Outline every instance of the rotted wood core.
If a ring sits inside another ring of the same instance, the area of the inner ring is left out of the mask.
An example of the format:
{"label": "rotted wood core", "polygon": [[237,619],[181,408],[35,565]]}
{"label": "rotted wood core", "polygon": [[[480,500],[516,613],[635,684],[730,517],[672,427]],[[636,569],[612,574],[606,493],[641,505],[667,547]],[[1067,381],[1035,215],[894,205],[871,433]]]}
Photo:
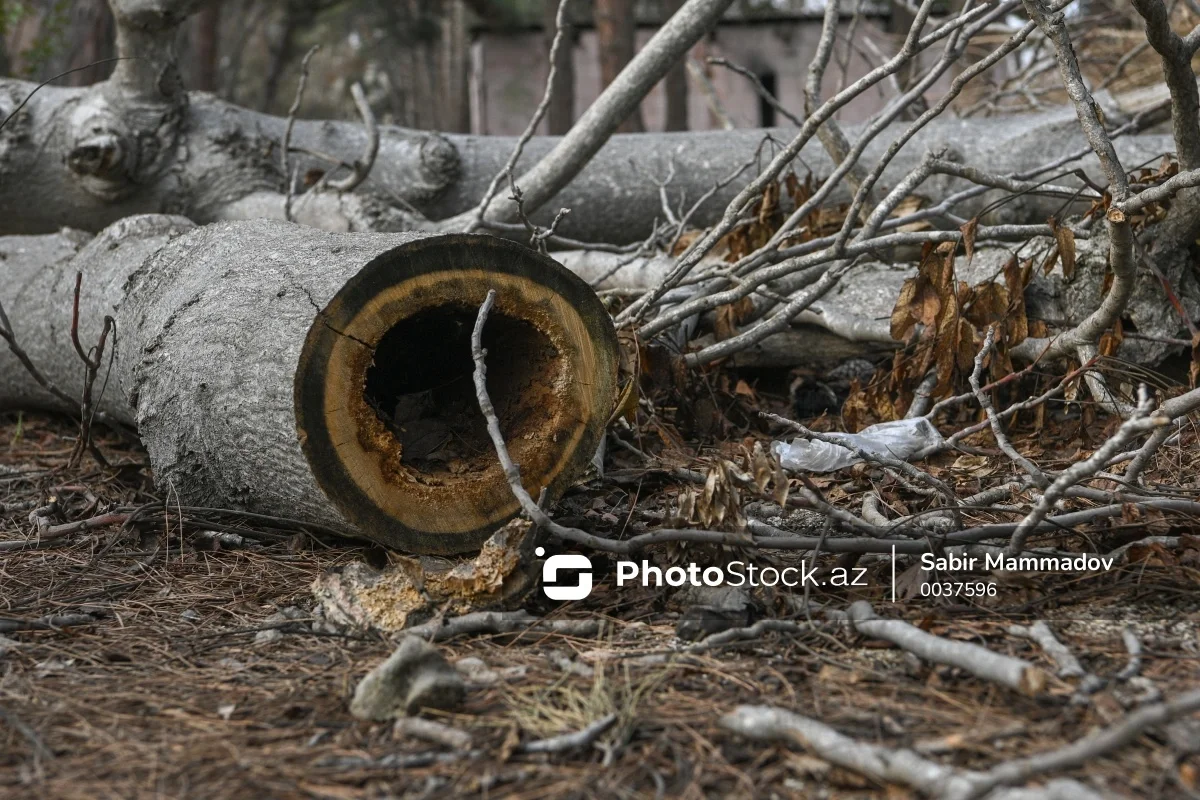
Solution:
{"label": "rotted wood core", "polygon": [[369,537],[391,547],[423,553],[454,553],[474,549],[519,510],[488,437],[472,384],[471,332],[477,310],[489,289],[497,289],[497,305],[484,331],[489,389],[509,448],[531,494],[555,498],[583,473],[598,445],[616,398],[617,344],[611,320],[585,283],[543,255],[495,237],[453,235],[421,239],[382,254],[352,279],[316,317],[303,348],[295,384],[296,417],[302,447],[318,483],[343,514]]}

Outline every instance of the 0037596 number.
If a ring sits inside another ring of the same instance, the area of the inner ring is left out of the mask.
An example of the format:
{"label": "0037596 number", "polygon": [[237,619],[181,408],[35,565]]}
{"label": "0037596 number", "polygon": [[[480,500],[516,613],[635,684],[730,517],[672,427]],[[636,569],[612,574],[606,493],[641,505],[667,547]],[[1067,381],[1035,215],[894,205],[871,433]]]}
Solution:
{"label": "0037596 number", "polygon": [[946,597],[959,596],[974,597],[995,596],[997,592],[997,584],[980,580],[975,582],[926,582],[921,585],[920,594],[924,597]]}

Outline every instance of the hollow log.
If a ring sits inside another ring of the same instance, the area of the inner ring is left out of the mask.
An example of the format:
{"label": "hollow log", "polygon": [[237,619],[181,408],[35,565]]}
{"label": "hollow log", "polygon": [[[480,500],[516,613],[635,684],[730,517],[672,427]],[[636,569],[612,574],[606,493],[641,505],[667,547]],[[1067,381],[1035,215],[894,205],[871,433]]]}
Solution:
{"label": "hollow log", "polygon": [[[62,390],[79,393],[83,369],[68,340],[75,272],[83,272],[80,339],[93,342],[104,313],[116,316],[118,335],[113,378],[98,403],[105,412],[136,424],[161,491],[186,504],[231,507],[316,523],[400,549],[424,554],[472,551],[519,510],[491,445],[473,393],[470,336],[476,309],[491,288],[497,290],[496,308],[483,336],[489,359],[489,391],[529,492],[556,498],[587,468],[616,401],[617,340],[608,314],[587,284],[545,256],[496,236],[452,234],[339,234],[268,220],[195,226],[180,217],[142,216],[124,220],[81,247],[77,234],[5,238],[0,295],[18,339]],[[0,352],[0,407],[42,405],[46,399],[5,349]]]}

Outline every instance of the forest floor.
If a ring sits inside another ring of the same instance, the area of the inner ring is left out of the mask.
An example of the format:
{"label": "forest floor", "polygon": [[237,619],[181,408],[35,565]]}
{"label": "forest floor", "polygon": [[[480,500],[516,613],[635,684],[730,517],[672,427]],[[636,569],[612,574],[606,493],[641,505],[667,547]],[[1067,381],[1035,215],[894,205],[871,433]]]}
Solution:
{"label": "forest floor", "polygon": [[[775,634],[689,653],[676,634],[681,608],[665,591],[616,589],[602,569],[590,598],[560,605],[534,595],[525,606],[540,616],[607,620],[598,640],[543,633],[451,639],[437,645],[452,663],[473,656],[490,667],[490,682],[472,682],[462,709],[436,718],[470,734],[481,757],[455,757],[436,745],[394,734],[391,725],[355,720],[347,707],[357,681],[395,647],[380,634],[314,632],[309,625],[277,622],[281,609],[314,610],[310,584],[326,570],[358,559],[381,564],[387,557],[377,548],[263,529],[252,548],[225,549],[168,515],[143,517],[134,525],[86,531],[0,554],[0,641],[0,795],[9,798],[323,798],[500,796],[531,797],[763,797],[896,798],[914,796],[900,787],[878,785],[793,747],[749,741],[721,727],[720,718],[740,704],[770,704],[808,715],[862,742],[912,749],[942,763],[979,770],[1016,757],[1053,749],[1121,719],[1150,690],[1169,698],[1200,683],[1200,619],[1196,560],[1154,552],[1106,573],[1003,582],[985,610],[949,604],[921,616],[920,625],[932,633],[1024,658],[1054,674],[1055,665],[1036,644],[1005,632],[1011,623],[1050,618],[1058,636],[1092,673],[1109,679],[1130,661],[1122,635],[1128,627],[1143,646],[1137,682],[1113,682],[1081,704],[1068,684],[1053,678],[1041,694],[1030,698],[955,669],[924,664],[885,643],[817,627],[801,634]],[[0,414],[0,541],[31,537],[30,512],[55,498],[55,525],[92,516],[113,504],[126,507],[172,499],[155,494],[144,451],[102,430],[98,442],[113,468],[65,467],[78,431],[70,421],[52,416]],[[1112,754],[1063,774],[1120,797],[1196,797],[1200,787],[1200,755],[1181,753],[1162,729],[1153,729]],[[574,731],[613,711],[619,721],[587,750],[546,756],[515,753],[516,743]],[[886,563],[874,563],[869,587],[817,593],[839,606],[864,597],[888,617]],[[623,491],[606,487],[573,500],[603,516]],[[760,616],[782,616],[780,597],[755,597]],[[432,753],[425,766],[397,767],[387,756]],[[1102,532],[1111,545],[1135,525],[1117,521]],[[36,621],[69,614],[77,625],[37,625]]]}

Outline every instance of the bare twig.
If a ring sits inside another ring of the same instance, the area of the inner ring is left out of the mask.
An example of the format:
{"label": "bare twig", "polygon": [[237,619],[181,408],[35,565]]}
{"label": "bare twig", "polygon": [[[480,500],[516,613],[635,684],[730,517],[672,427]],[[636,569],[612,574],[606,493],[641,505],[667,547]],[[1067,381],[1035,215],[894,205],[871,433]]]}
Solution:
{"label": "bare twig", "polygon": [[704,98],[711,114],[723,130],[734,130],[736,126],[721,102],[714,86],[702,66],[696,59],[689,57],[686,63],[687,72]]}
{"label": "bare twig", "polygon": [[1174,32],[1171,26],[1169,12],[1163,0],[1133,0],[1132,5],[1144,19],[1147,42],[1160,55],[1165,79],[1171,96],[1172,131],[1181,170],[1193,170],[1200,167],[1200,122],[1196,119],[1200,113],[1200,95],[1191,63],[1197,48],[1197,40],[1191,34],[1185,39]]}
{"label": "bare twig", "polygon": [[517,750],[522,753],[556,753],[580,749],[588,747],[615,724],[618,718],[617,714],[610,713],[576,732],[528,742],[518,746]]}
{"label": "bare twig", "polygon": [[[811,116],[818,108],[821,96],[821,84],[833,52],[834,44],[840,23],[840,0],[826,0],[822,29],[816,50],[810,62],[804,90],[805,114]],[[830,117],[816,130],[816,135],[835,165],[840,166],[849,156],[851,148],[841,127],[834,117]],[[845,175],[856,193],[860,191],[865,179],[861,166],[852,162]]]}
{"label": "bare twig", "polygon": [[879,618],[867,601],[856,601],[846,612],[826,611],[827,617],[847,619],[858,633],[891,642],[902,649],[930,662],[958,667],[981,679],[993,682],[1027,695],[1039,695],[1045,687],[1046,677],[1041,669],[1024,660],[997,653],[975,644],[942,638],[928,633],[902,620]]}
{"label": "bare twig", "polygon": [[72,453],[68,460],[68,466],[76,466],[85,450],[91,453],[101,467],[108,467],[108,462],[93,443],[91,433],[94,414],[92,394],[95,380],[103,363],[103,356],[109,334],[115,329],[116,323],[112,316],[105,315],[103,328],[96,345],[90,352],[85,352],[80,342],[78,333],[80,297],[83,273],[77,271],[73,297],[73,307],[71,327],[71,340],[74,348],[85,366],[83,391],[80,403],[80,434]]}
{"label": "bare twig", "polygon": [[458,636],[511,634],[532,631],[542,633],[556,633],[567,636],[582,638],[593,638],[601,633],[601,622],[594,620],[548,620],[536,617],[524,611],[501,612],[491,611],[487,612],[474,612],[454,618],[438,619],[406,629],[400,633],[404,636],[418,636],[433,642],[441,642]]}
{"label": "bare twig", "polygon": [[312,57],[320,49],[320,45],[316,44],[311,47],[301,61],[300,74],[294,99],[289,109],[284,133],[281,145],[280,159],[281,169],[284,179],[288,181],[285,198],[284,209],[284,216],[287,221],[292,221],[291,209],[295,188],[296,179],[289,165],[290,147],[290,142],[295,122],[303,97],[309,74],[309,65]]}
{"label": "bare twig", "polygon": [[40,83],[31,91],[25,97],[0,123],[0,131],[4,128],[24,107],[40,89],[61,78],[71,74],[89,69],[95,66],[121,61],[136,59],[136,56],[120,56],[94,61],[85,65],[64,71]]}
{"label": "bare twig", "polygon": [[0,618],[0,633],[6,633],[35,630],[57,630],[61,628],[92,624],[96,623],[96,618],[86,614],[67,614],[63,615],[50,615],[35,619],[8,619]]}
{"label": "bare twig", "polygon": [[49,527],[40,533],[34,540],[20,540],[0,541],[0,552],[27,549],[38,543],[42,543],[71,535],[114,525],[124,525],[134,516],[130,513],[107,513],[77,521]]}
{"label": "bare twig", "polygon": [[[549,154],[517,180],[525,193],[526,212],[533,215],[577,175],[653,87],[720,18],[733,0],[687,0],[680,10],[662,26],[572,127]],[[517,220],[515,204],[493,202],[484,216],[486,221],[509,222]],[[473,220],[475,212],[468,212]],[[454,223],[461,227],[461,220]]]}
{"label": "bare twig", "polygon": [[523,192],[515,183],[510,173],[509,178],[512,199],[516,205],[518,215],[530,235],[529,244],[543,254],[548,254],[546,241],[552,237],[558,225],[565,216],[570,213],[570,209],[560,208],[548,228],[543,229],[533,223],[524,212]]}
{"label": "bare twig", "polygon": [[393,736],[411,736],[442,745],[453,750],[468,750],[473,742],[470,733],[443,723],[414,716],[404,716],[396,719],[393,728]]}
{"label": "bare twig", "polygon": [[1126,626],[1122,631],[1122,640],[1129,657],[1126,666],[1113,677],[1118,681],[1128,681],[1141,673],[1143,650],[1140,639],[1130,627]]}
{"label": "bare twig", "polygon": [[[752,739],[795,743],[820,758],[838,766],[857,772],[883,784],[901,784],[909,786],[926,795],[944,800],[962,800],[973,795],[983,778],[981,773],[949,767],[923,757],[909,749],[894,749],[855,740],[816,720],[786,710],[761,706],[741,705],[721,719],[721,726]],[[1075,781],[1058,779],[1035,789],[1015,789],[1001,790],[989,795],[989,800],[1098,800],[1101,796]]]}
{"label": "bare twig", "polygon": [[46,378],[31,360],[27,353],[18,342],[13,328],[1,303],[0,306],[0,338],[4,339],[9,349],[39,386],[64,403],[74,411],[79,414],[80,408],[79,400],[70,396]]}
{"label": "bare twig", "polygon": [[1053,11],[1044,0],[1023,0],[1023,4],[1030,17],[1046,37],[1053,43],[1061,77],[1068,95],[1075,107],[1080,124],[1091,148],[1096,153],[1109,184],[1110,190],[1115,200],[1122,201],[1128,196],[1128,184],[1127,177],[1101,119],[1100,108],[1086,86],[1061,11]]}
{"label": "bare twig", "polygon": [[1088,458],[1075,463],[1056,477],[1053,483],[1047,486],[1036,504],[1014,532],[1007,551],[1011,555],[1018,555],[1024,547],[1026,539],[1071,487],[1103,469],[1111,457],[1122,450],[1128,441],[1139,434],[1169,424],[1171,419],[1160,413],[1152,413],[1153,402],[1144,385],[1140,390],[1142,397],[1135,414],[1121,425],[1117,432]]}
{"label": "bare twig", "polygon": [[748,641],[759,642],[767,632],[795,634],[803,633],[812,629],[812,623],[768,618],[760,620],[749,626],[725,630],[714,633],[697,642],[693,643],[686,648],[686,652],[695,654],[740,641]]}
{"label": "bare twig", "polygon": [[374,165],[378,152],[380,140],[378,128],[374,114],[359,82],[355,82],[351,87],[351,94],[365,127],[367,140],[362,157],[354,162],[351,174],[343,179],[329,182],[329,187],[337,191],[350,192],[367,179]]}
{"label": "bare twig", "polygon": [[1030,626],[1012,625],[1007,628],[1007,632],[1011,635],[1018,636],[1032,640],[1037,644],[1051,657],[1058,667],[1056,674],[1060,678],[1076,678],[1084,676],[1086,673],[1082,666],[1069,649],[1058,640],[1045,621],[1039,620]]}
{"label": "bare twig", "polygon": [[720,57],[708,57],[707,64],[721,66],[745,77],[755,89],[756,93],[776,111],[798,127],[803,124],[803,120],[785,107],[778,100],[763,84],[759,76],[747,68]]}
{"label": "bare twig", "polygon": [[1200,690],[1192,690],[1170,701],[1144,706],[1126,716],[1124,720],[1056,750],[1008,762],[992,768],[977,779],[973,791],[965,797],[975,798],[982,797],[993,787],[1022,783],[1033,776],[1069,769],[1093,762],[1111,752],[1136,740],[1150,727],[1163,724],[1200,710]]}
{"label": "bare twig", "polygon": [[995,326],[990,326],[986,334],[984,342],[974,360],[974,365],[969,381],[977,400],[986,413],[994,437],[1005,455],[1027,473],[1037,486],[1044,487],[1049,484],[1049,480],[1039,468],[1019,453],[1016,450],[1008,439],[993,405],[988,395],[981,386],[981,377],[984,361],[992,348],[995,336]]}

